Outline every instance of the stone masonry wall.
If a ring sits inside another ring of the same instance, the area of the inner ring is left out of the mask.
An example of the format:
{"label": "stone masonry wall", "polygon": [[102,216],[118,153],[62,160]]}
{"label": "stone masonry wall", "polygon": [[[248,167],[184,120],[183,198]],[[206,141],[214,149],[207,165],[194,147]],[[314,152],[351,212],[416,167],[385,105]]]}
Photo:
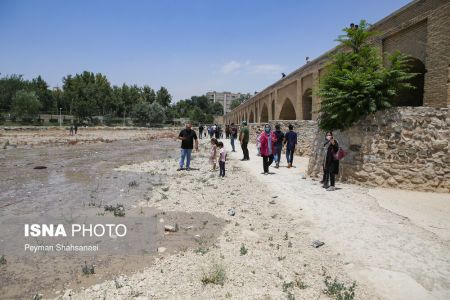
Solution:
{"label": "stone masonry wall", "polygon": [[[342,132],[337,131],[333,134],[340,144],[349,154],[340,162],[339,180],[354,183],[360,183],[371,186],[378,186],[427,191],[450,192],[450,108],[408,107],[403,107],[378,112],[374,115],[360,121],[351,128]],[[309,162],[308,175],[313,176],[321,176],[324,153],[324,133],[318,131],[313,144],[312,155]]]}

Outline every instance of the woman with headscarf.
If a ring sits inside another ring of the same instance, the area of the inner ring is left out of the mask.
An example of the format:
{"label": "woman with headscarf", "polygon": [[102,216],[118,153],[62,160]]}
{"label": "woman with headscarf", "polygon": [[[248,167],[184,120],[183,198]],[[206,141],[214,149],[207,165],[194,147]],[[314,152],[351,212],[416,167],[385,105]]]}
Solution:
{"label": "woman with headscarf", "polygon": [[273,131],[271,130],[271,126],[267,123],[264,128],[264,132],[261,134],[260,139],[260,152],[263,159],[263,163],[264,175],[268,175],[269,173],[269,167],[272,163],[273,161],[275,150],[275,143],[277,140],[277,138]]}
{"label": "woman with headscarf", "polygon": [[326,140],[324,144],[324,148],[326,149],[323,166],[324,173],[322,183],[323,183],[323,187],[327,189],[327,191],[335,191],[335,175],[337,175],[339,170],[339,160],[335,159],[334,154],[338,152],[339,148],[338,142],[334,139],[332,131],[326,133]]}

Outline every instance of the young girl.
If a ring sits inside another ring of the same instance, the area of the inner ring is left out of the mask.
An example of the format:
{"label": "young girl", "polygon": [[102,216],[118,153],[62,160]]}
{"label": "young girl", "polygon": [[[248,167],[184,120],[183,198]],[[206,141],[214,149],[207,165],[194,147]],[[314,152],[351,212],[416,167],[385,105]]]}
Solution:
{"label": "young girl", "polygon": [[221,177],[224,177],[225,175],[225,167],[226,155],[226,151],[222,142],[218,142],[217,146],[219,149],[219,162],[220,172],[219,176]]}
{"label": "young girl", "polygon": [[211,138],[211,147],[209,161],[212,166],[211,172],[216,170],[217,152],[217,143],[218,143],[216,138]]}
{"label": "young girl", "polygon": [[261,134],[262,133],[258,130],[257,129],[256,136],[256,142],[257,152],[257,156],[261,156],[260,152],[261,144],[260,140]]}

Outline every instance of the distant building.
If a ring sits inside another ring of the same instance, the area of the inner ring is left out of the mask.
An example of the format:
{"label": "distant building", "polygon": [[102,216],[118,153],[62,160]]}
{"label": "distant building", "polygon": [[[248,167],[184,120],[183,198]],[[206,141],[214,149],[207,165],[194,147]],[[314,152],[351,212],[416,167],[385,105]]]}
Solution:
{"label": "distant building", "polygon": [[224,114],[225,114],[231,111],[231,102],[236,99],[240,99],[243,94],[239,93],[223,92],[218,92],[215,91],[211,92],[207,92],[206,95],[208,99],[215,103],[215,102],[219,102],[224,108]]}

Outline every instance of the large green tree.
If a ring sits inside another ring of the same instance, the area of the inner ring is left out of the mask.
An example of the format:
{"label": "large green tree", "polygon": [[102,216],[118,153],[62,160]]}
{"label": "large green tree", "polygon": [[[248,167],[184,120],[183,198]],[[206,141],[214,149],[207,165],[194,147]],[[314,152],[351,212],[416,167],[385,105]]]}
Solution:
{"label": "large green tree", "polygon": [[39,74],[39,76],[33,79],[32,80],[30,86],[31,90],[33,90],[36,94],[38,98],[42,105],[42,111],[48,113],[56,113],[57,111],[57,106],[56,102],[48,85],[46,81],[42,79],[42,78]]}
{"label": "large green tree", "polygon": [[377,111],[391,107],[395,97],[401,89],[412,88],[408,81],[418,74],[409,73],[408,62],[408,57],[398,52],[388,56],[388,65],[384,67],[381,55],[378,50],[370,43],[370,39],[378,33],[370,30],[369,26],[365,21],[361,21],[358,27],[344,28],[345,35],[341,35],[337,40],[341,43],[341,49],[332,55],[330,63],[327,67],[327,71],[318,92],[321,99],[321,106],[319,120],[319,127],[324,130],[346,129],[361,118]]}
{"label": "large green tree", "polygon": [[14,97],[18,91],[23,90],[29,90],[29,82],[23,79],[22,75],[14,74],[0,78],[0,110],[10,111],[11,105]]}
{"label": "large green tree", "polygon": [[42,105],[37,96],[35,92],[23,90],[19,90],[15,95],[12,102],[11,111],[15,116],[20,118],[23,120],[31,120],[36,118]]}
{"label": "large green tree", "polygon": [[170,104],[172,100],[172,97],[168,91],[165,87],[161,87],[157,92],[156,97],[156,101],[161,105],[164,107],[168,107]]}
{"label": "large green tree", "polygon": [[166,111],[164,107],[157,102],[149,103],[143,102],[139,102],[133,106],[132,117],[133,115],[133,121],[137,124],[144,126],[148,124],[152,125],[153,124],[160,124],[165,122],[166,118]]}

